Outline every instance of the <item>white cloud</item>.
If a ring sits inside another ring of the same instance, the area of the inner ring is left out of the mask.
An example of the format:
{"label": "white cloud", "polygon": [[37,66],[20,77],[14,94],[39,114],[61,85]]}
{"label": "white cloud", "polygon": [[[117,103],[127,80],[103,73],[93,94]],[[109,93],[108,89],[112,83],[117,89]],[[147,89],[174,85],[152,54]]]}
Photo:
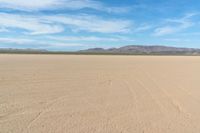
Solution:
{"label": "white cloud", "polygon": [[195,23],[190,19],[194,16],[198,14],[186,14],[184,17],[176,19],[166,19],[165,21],[165,25],[161,27],[156,28],[153,35],[157,36],[161,36],[171,34],[178,32],[179,32],[192,26],[195,24]]}
{"label": "white cloud", "polygon": [[190,40],[191,39],[178,38],[168,38],[164,39],[165,41],[174,42],[189,42]]}
{"label": "white cloud", "polygon": [[58,9],[65,9],[76,10],[86,8],[88,8],[103,11],[117,13],[122,13],[127,12],[131,9],[128,7],[109,7],[104,4],[101,2],[93,0],[35,0],[31,2],[30,0],[0,0],[0,8],[4,8],[20,10],[27,11],[47,10]]}
{"label": "white cloud", "polygon": [[56,6],[62,3],[62,1],[58,0],[60,1],[54,0],[35,0],[31,2],[32,1],[26,0],[0,0],[0,7],[3,8],[19,9],[20,10],[36,10],[48,7],[51,7]]}
{"label": "white cloud", "polygon": [[125,13],[130,11],[132,9],[129,7],[113,7],[107,6],[103,3],[99,1],[91,0],[64,0],[62,1],[63,3],[62,7],[66,9],[76,10],[79,9],[88,8],[97,10],[111,13]]}
{"label": "white cloud", "polygon": [[104,19],[96,16],[82,15],[70,16],[58,15],[44,16],[24,15],[20,15],[4,13],[0,13],[0,27],[4,28],[17,28],[22,29],[27,31],[27,34],[36,35],[43,34],[47,34],[58,33],[62,32],[66,29],[70,29],[75,32],[84,31],[89,32],[110,33],[126,33],[131,31],[132,24],[133,23],[127,20],[111,19]]}
{"label": "white cloud", "polygon": [[[88,48],[93,47],[97,47],[97,46],[106,48],[107,47],[115,47],[112,45],[108,45],[104,43],[107,42],[112,41],[121,42],[125,43],[129,41],[133,42],[135,40],[125,37],[121,36],[111,37],[106,37],[88,36],[71,36],[67,37],[61,36],[43,36],[42,39],[37,37],[31,38],[33,37],[27,36],[19,36],[15,37],[0,37],[0,47],[8,47],[8,49],[10,45],[12,48],[14,44],[15,48],[25,47],[34,48],[45,49],[60,48],[77,47]],[[97,45],[96,42],[98,41],[102,41],[102,42],[101,44]]]}
{"label": "white cloud", "polygon": [[126,13],[131,11],[131,7],[107,7],[101,6],[103,7],[99,8],[99,10],[104,11],[106,11],[112,13]]}
{"label": "white cloud", "polygon": [[155,29],[154,35],[156,36],[160,36],[169,34],[179,31],[180,29],[176,27],[166,26],[164,27],[162,27]]}
{"label": "white cloud", "polygon": [[139,26],[137,26],[139,27],[134,30],[136,32],[142,32],[150,29],[154,27],[153,26],[148,24],[143,24]]}
{"label": "white cloud", "polygon": [[106,37],[90,36],[47,36],[48,39],[52,39],[58,41],[72,42],[73,41],[88,41],[92,42],[95,41],[93,42],[100,41],[107,41],[112,42],[123,41],[127,41],[125,42],[130,41],[135,41],[135,40],[130,38],[121,36],[110,37]]}
{"label": "white cloud", "polygon": [[72,27],[69,27],[74,31],[86,31],[91,32],[108,33],[126,33],[131,31],[132,23],[132,22],[127,20],[113,19],[105,19],[95,16],[83,15],[71,16],[67,16],[59,15],[61,16],[56,15],[58,16],[48,16],[44,18],[48,20],[49,21],[51,21],[64,24]]}
{"label": "white cloud", "polygon": [[116,41],[116,38],[107,38],[103,37],[89,36],[78,36],[80,37],[74,36],[65,36],[67,37],[61,36],[55,36],[57,37],[53,36],[50,36],[46,38],[57,40],[60,41]]}
{"label": "white cloud", "polygon": [[31,39],[17,38],[7,38],[9,37],[3,38],[1,36],[0,41],[0,43],[10,43],[19,44],[23,44],[32,43],[36,41]]}
{"label": "white cloud", "polygon": [[61,26],[45,22],[45,20],[43,20],[35,16],[17,15],[10,14],[4,13],[0,13],[0,26],[4,28],[18,28],[26,30],[30,32],[30,34],[36,35],[37,34],[43,34],[58,33],[63,31],[64,30]]}
{"label": "white cloud", "polygon": [[65,43],[57,42],[55,43],[50,43],[47,45],[45,46],[50,47],[71,47],[82,46],[86,47],[88,45],[81,43]]}
{"label": "white cloud", "polygon": [[87,46],[86,44],[78,43],[61,42],[48,41],[35,39],[25,38],[19,37],[15,38],[7,37],[0,37],[0,47],[2,43],[3,44],[5,45],[6,43],[7,45],[11,44],[15,44],[16,46],[18,45],[22,46],[20,45],[28,46],[32,45],[38,48],[42,48],[55,47],[65,47],[80,46]]}

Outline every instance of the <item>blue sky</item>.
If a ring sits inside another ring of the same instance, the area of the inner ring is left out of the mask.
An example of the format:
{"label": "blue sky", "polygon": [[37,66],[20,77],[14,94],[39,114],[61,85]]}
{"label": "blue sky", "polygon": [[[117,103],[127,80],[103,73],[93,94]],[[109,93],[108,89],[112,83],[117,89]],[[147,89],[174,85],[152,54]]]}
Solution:
{"label": "blue sky", "polygon": [[164,45],[182,47],[191,47],[200,48],[200,0],[0,0],[0,48],[29,48],[70,51],[95,47],[100,47],[104,48],[117,47],[128,45]]}

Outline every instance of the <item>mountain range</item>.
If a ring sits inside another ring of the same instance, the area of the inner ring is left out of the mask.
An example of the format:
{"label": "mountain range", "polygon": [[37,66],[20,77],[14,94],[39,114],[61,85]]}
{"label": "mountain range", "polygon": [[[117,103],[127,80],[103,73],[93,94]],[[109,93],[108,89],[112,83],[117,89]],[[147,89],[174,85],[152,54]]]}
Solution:
{"label": "mountain range", "polygon": [[180,48],[176,47],[162,46],[149,46],[133,45],[127,45],[129,46],[125,46],[118,48],[111,48],[107,49],[99,48],[93,48],[79,51],[79,52],[86,53],[102,53],[125,54],[166,54],[168,55],[173,54],[171,55],[178,54],[191,54],[193,55],[200,54],[200,49],[194,48]]}
{"label": "mountain range", "polygon": [[129,55],[200,55],[200,49],[196,48],[181,48],[177,47],[161,46],[150,46],[132,45],[127,45],[129,46],[125,46],[117,48],[110,48],[106,49],[102,48],[91,48],[89,49],[72,52],[66,51],[67,52],[59,51],[50,51],[43,49],[20,49],[4,48],[0,48],[0,53],[16,53],[35,54],[33,53],[40,54],[113,54],[118,55],[116,54],[124,55],[122,54]]}

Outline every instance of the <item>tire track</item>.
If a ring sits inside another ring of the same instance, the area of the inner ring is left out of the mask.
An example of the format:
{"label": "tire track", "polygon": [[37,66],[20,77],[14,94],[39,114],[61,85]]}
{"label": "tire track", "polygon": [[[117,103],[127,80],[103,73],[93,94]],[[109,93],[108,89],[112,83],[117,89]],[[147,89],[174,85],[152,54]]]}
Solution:
{"label": "tire track", "polygon": [[[135,101],[134,105],[131,101],[131,105],[134,107],[135,107],[136,111],[135,112],[133,112],[137,114],[135,115],[138,122],[138,126],[139,128],[142,124],[143,123],[145,122],[142,122],[140,118],[140,114],[138,112],[139,108],[139,104],[138,106],[139,102],[138,99],[136,95],[136,91],[135,93],[134,89],[132,89],[132,86],[131,88],[130,83],[122,78],[119,79],[123,79],[123,84],[127,85],[126,86],[126,87],[130,93],[131,95],[131,99],[134,99],[132,101]],[[142,130],[144,129],[140,128],[138,129]],[[144,132],[143,130],[142,132]]]}
{"label": "tire track", "polygon": [[46,112],[53,106],[59,102],[65,99],[67,96],[64,96],[57,98],[53,100],[49,103],[48,104],[44,109],[41,109],[43,110],[39,112],[28,124],[25,128],[26,129],[23,129],[22,133],[23,133],[27,130],[29,133],[30,131],[29,130],[32,125],[37,121],[44,115],[45,115]]}
{"label": "tire track", "polygon": [[[113,89],[114,84],[114,80],[116,79],[116,76],[114,76],[115,78],[112,78],[111,74],[109,73],[104,74],[100,73],[98,75],[98,80],[102,82],[99,82],[96,87],[97,89],[99,86],[100,85],[106,85],[106,89],[111,88],[109,89]],[[120,125],[118,125],[114,122],[113,118],[106,118],[107,124],[105,124],[105,126],[107,125],[107,127],[109,123],[111,125],[109,126],[116,128],[118,132],[119,131],[121,133],[125,131],[125,129],[122,129],[118,126]],[[102,114],[103,116],[107,116],[107,114],[106,110],[102,110]],[[93,106],[95,106],[94,103]],[[114,74],[113,72],[112,75]],[[116,117],[115,115],[114,117]]]}
{"label": "tire track", "polygon": [[[144,75],[147,75],[143,77],[148,77],[149,81],[150,79],[152,84],[153,82],[154,86],[158,89],[156,89],[158,93],[159,90],[163,92],[163,94],[165,94],[169,102],[170,101],[171,101],[171,105],[173,105],[175,109],[176,109],[178,114],[183,116],[185,122],[190,124],[187,125],[190,125],[195,129],[199,130],[196,125],[196,123],[194,126],[193,122],[194,122],[193,120],[195,119],[192,119],[192,114],[191,114],[184,109],[177,100],[173,100],[173,98],[169,95],[171,94],[169,94],[158,85],[153,77],[145,71],[140,68],[140,70],[142,70]],[[184,90],[181,89],[181,90],[184,94]],[[163,104],[159,104],[162,106],[163,106]],[[166,110],[169,109],[165,107]],[[160,95],[156,95],[154,96],[158,96]],[[173,85],[175,84],[170,84]],[[145,81],[147,81],[146,79]],[[186,94],[187,96],[187,93]],[[158,100],[159,102],[159,99]]]}
{"label": "tire track", "polygon": [[[180,103],[179,105],[177,101],[173,101],[172,99],[174,98],[170,97],[170,96],[167,92],[162,89],[163,88],[158,87],[158,85],[155,80],[154,80],[152,76],[149,75],[151,74],[149,74],[145,71],[140,68],[140,71],[142,71],[143,75],[146,75],[142,78],[147,77],[149,77],[144,81],[148,81],[148,78],[151,82],[151,84],[152,82],[154,87],[155,85],[154,90],[156,87],[156,91],[162,91],[162,93],[166,95],[169,100],[170,102],[171,100],[171,104],[177,109],[177,112],[182,113],[186,115],[187,115],[186,111],[184,111],[180,105]],[[162,105],[161,103],[160,105]]]}

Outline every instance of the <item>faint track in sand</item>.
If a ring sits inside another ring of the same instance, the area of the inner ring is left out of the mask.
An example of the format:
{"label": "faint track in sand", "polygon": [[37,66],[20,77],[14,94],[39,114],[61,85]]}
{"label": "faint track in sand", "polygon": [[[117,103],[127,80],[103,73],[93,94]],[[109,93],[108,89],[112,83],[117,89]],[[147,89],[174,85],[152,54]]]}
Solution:
{"label": "faint track in sand", "polygon": [[[162,87],[159,87],[159,86],[156,81],[151,75],[151,74],[148,73],[140,68],[137,68],[141,71],[142,71],[144,77],[142,78],[147,77],[147,79],[143,81],[145,81],[150,80],[152,84],[154,84],[156,90],[153,92],[157,91],[156,92],[160,91],[170,100],[168,100],[173,106],[177,111],[179,115],[182,115],[185,120],[185,122],[189,124],[194,128],[198,130],[200,130],[197,125],[193,123],[194,118],[193,120],[192,115],[192,114],[185,110],[178,101],[178,98],[177,100],[175,99],[176,97],[173,98],[166,90],[162,89]],[[181,87],[173,82],[169,82],[172,83],[169,85],[173,85],[178,87],[180,91],[179,92],[179,93],[183,93],[183,95],[187,95],[190,96],[184,89],[180,88]],[[141,85],[142,83],[144,87],[145,86],[144,83],[141,82]],[[150,91],[155,90],[151,88],[150,90],[149,88]],[[163,104],[159,104],[162,106],[163,106]],[[155,95],[158,96],[160,95]],[[159,103],[159,98],[158,101]],[[153,94],[152,92],[151,94]],[[167,109],[166,107],[165,109]]]}
{"label": "faint track in sand", "polygon": [[45,105],[47,106],[43,108],[45,109],[41,109],[43,110],[38,113],[37,114],[28,124],[25,128],[26,129],[23,129],[22,133],[23,133],[27,130],[29,133],[30,131],[29,130],[32,125],[37,121],[44,115],[45,115],[45,112],[46,114],[48,110],[57,103],[65,99],[66,97],[67,96],[64,96],[57,98],[53,100],[50,100],[52,101],[47,104],[49,105]]}

